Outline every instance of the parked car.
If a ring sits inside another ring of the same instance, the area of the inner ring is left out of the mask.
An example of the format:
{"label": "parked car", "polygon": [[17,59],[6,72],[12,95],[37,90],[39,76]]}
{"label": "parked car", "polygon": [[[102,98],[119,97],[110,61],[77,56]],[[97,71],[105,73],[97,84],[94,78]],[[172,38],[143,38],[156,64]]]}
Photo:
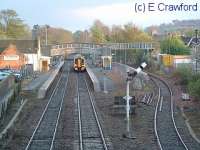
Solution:
{"label": "parked car", "polygon": [[2,68],[1,67],[0,72],[11,71],[11,69],[6,68]]}
{"label": "parked car", "polygon": [[10,74],[11,73],[2,72],[1,70],[0,75],[0,81],[1,81],[7,78]]}
{"label": "parked car", "polygon": [[12,73],[15,77],[15,78],[17,81],[21,80],[22,76],[20,72],[18,71],[16,71]]}
{"label": "parked car", "polygon": [[6,69],[0,69],[0,72],[7,74],[11,75],[9,74],[11,74],[15,76],[16,81],[21,80],[21,76],[22,78],[20,71],[16,70]]}
{"label": "parked car", "polygon": [[1,72],[12,74],[13,72],[10,70],[4,70],[2,71]]}

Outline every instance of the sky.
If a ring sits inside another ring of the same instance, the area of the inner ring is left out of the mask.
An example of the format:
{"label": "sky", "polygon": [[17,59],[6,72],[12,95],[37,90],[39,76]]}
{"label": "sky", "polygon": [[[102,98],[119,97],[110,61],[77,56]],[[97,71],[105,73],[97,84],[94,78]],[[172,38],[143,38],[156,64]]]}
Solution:
{"label": "sky", "polygon": [[166,4],[182,4],[180,3],[189,4],[194,4],[198,3],[200,4],[199,0],[0,0],[0,10],[5,9],[14,9],[25,22],[27,24],[31,26],[31,27],[36,24],[43,25],[47,24],[54,27],[59,27],[67,29],[72,31],[88,29],[92,24],[95,20],[99,19],[105,24],[110,26],[115,25],[122,25],[131,22],[138,26],[142,28],[152,25],[158,25],[162,23],[169,23],[173,20],[177,20],[200,19],[200,6],[198,6],[199,11],[195,12],[162,12],[154,11],[156,12],[137,13],[134,11],[135,3],[145,3],[145,5],[150,2],[154,2],[158,3],[162,2]]}

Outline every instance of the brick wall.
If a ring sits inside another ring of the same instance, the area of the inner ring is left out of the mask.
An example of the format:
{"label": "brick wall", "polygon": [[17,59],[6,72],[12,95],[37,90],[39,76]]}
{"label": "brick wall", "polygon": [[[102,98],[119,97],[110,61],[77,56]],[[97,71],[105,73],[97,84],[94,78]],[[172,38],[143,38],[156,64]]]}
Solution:
{"label": "brick wall", "polygon": [[8,68],[15,69],[19,70],[23,65],[25,65],[26,60],[24,55],[23,54],[18,52],[15,46],[11,45],[9,47],[2,52],[0,54],[0,68]]}

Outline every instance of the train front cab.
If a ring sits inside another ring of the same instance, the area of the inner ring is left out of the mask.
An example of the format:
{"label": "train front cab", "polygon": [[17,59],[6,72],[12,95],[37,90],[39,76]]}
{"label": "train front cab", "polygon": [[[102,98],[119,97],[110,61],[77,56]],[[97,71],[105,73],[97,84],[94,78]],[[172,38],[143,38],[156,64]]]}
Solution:
{"label": "train front cab", "polygon": [[81,58],[76,58],[74,61],[74,70],[80,72],[82,72],[86,70],[85,61],[85,59]]}

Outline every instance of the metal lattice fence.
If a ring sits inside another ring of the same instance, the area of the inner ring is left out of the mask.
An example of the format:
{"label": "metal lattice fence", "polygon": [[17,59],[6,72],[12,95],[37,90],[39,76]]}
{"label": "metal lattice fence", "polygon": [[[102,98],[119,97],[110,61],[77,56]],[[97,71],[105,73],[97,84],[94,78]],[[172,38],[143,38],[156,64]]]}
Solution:
{"label": "metal lattice fence", "polygon": [[200,72],[200,45],[195,45],[192,50],[192,54],[193,66],[193,70],[196,72]]}

